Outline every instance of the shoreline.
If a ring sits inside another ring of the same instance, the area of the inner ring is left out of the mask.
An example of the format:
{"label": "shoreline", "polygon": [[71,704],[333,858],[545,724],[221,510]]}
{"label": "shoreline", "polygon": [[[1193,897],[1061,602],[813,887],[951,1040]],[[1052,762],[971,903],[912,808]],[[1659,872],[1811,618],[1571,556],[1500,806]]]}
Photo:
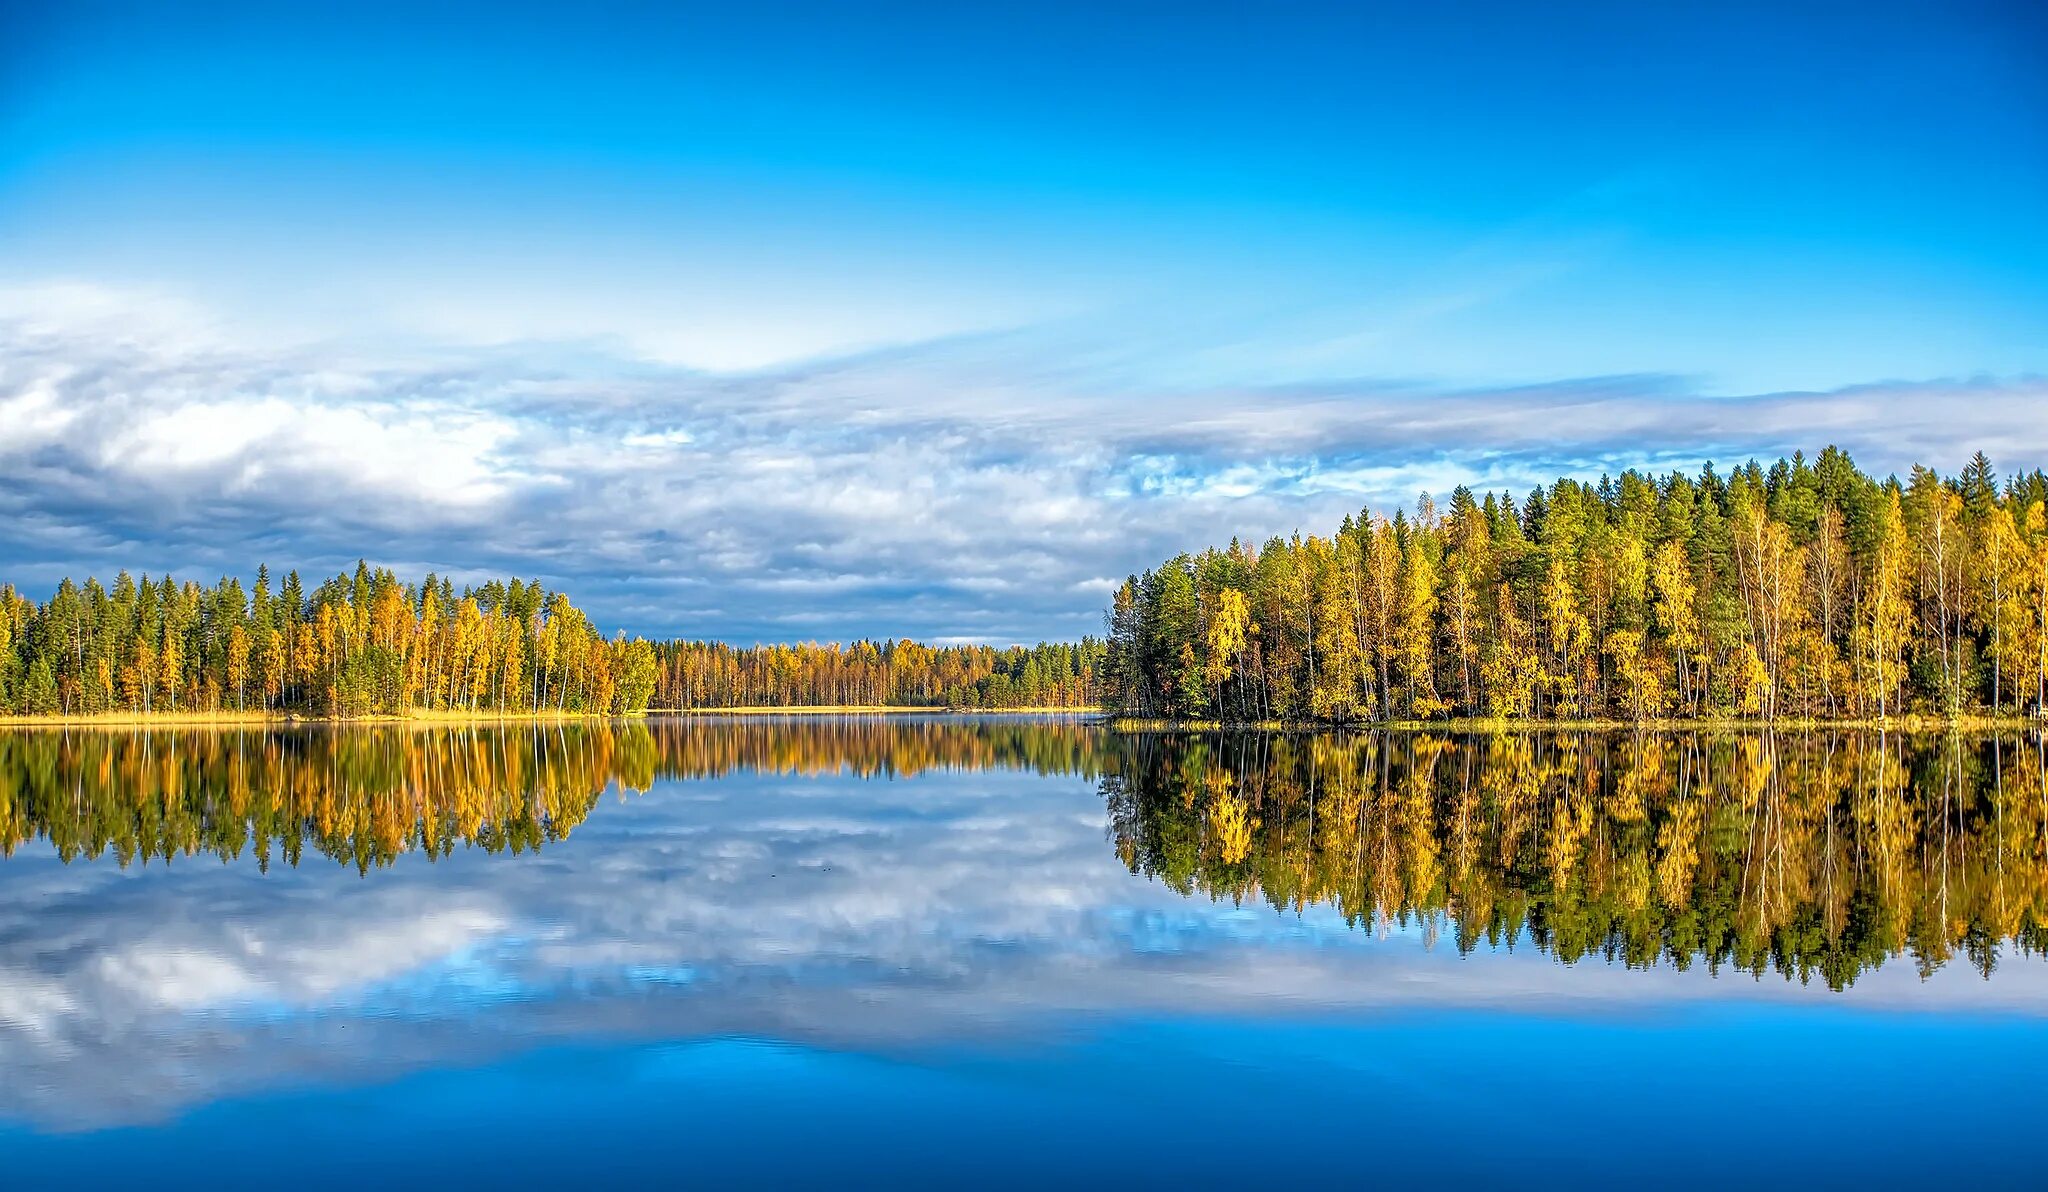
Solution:
{"label": "shoreline", "polygon": [[421,710],[353,716],[334,716],[292,711],[118,712],[65,715],[60,713],[0,715],[0,728],[229,727],[413,724],[553,723],[576,721],[612,721],[666,717],[917,714],[963,716],[1068,714],[1100,717],[1101,708],[1039,706],[995,709],[956,709],[923,706],[807,705],[787,707],[753,706],[729,708],[655,708],[629,713],[559,711]]}
{"label": "shoreline", "polygon": [[1101,716],[1104,710],[1098,706],[1025,706],[998,708],[954,708],[935,706],[889,705],[813,705],[767,706],[751,705],[747,706],[708,708],[648,708],[644,714],[650,716],[689,716],[698,717],[721,716],[828,715],[885,715],[910,714],[966,716],[987,715],[1034,715],[1063,714]]}
{"label": "shoreline", "polygon": [[211,727],[431,723],[554,722],[625,718],[609,713],[556,712],[513,712],[424,710],[400,714],[374,714],[359,716],[332,716],[293,712],[181,712],[0,715],[0,727]]}
{"label": "shoreline", "polygon": [[1409,720],[1349,722],[1231,721],[1109,716],[1102,721],[1114,731],[1130,733],[1159,732],[1271,732],[1306,733],[1377,732],[1463,734],[1467,735],[1549,731],[1572,732],[1812,731],[1889,731],[1919,733],[1943,731],[1979,731],[2048,728],[2048,720],[2019,714],[1949,717],[1920,714],[1885,718],[1782,718],[1773,720],[1733,717],[1672,718],[1649,720],[1460,718],[1441,720]]}
{"label": "shoreline", "polygon": [[332,716],[290,711],[247,711],[0,715],[0,728],[289,727],[412,724],[543,724],[671,718],[873,716],[908,715],[963,717],[1064,715],[1084,718],[1118,733],[1218,732],[1506,734],[1540,732],[1675,732],[1838,731],[1922,733],[1948,731],[2048,730],[2048,721],[2025,715],[1971,715],[1953,718],[1920,714],[1887,718],[1787,718],[1770,721],[1732,717],[1674,718],[1651,720],[1469,718],[1336,723],[1307,721],[1234,721],[1113,716],[1098,706],[1030,706],[990,709],[894,705],[800,705],[702,708],[652,708],[632,713],[554,711],[424,710],[356,716]]}

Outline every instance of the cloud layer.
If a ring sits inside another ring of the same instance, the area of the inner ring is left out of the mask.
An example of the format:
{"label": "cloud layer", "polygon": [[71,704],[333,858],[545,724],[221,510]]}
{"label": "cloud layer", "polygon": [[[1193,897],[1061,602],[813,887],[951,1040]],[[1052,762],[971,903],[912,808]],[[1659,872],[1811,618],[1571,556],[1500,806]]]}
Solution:
{"label": "cloud layer", "polygon": [[1096,632],[1110,582],[1173,552],[1227,539],[1328,528],[1347,511],[1395,506],[1458,484],[1520,490],[1558,474],[1724,462],[1840,443],[1878,471],[1924,460],[1952,469],[1981,446],[2010,467],[2048,462],[2048,382],[2034,379],[1874,385],[1828,393],[1706,398],[1668,377],[1623,377],[1470,392],[1370,380],[1202,390],[1147,382],[1158,352],[1188,350],[1060,326],[931,343],[745,374],[706,374],[653,365],[591,345],[249,344],[174,302],[82,286],[0,289],[0,568],[36,594],[62,575],[129,567],[202,578],[251,572],[257,561],[327,572],[363,558],[407,572],[537,575],[570,591],[606,625],[647,633],[771,640],[895,634],[1004,642]]}

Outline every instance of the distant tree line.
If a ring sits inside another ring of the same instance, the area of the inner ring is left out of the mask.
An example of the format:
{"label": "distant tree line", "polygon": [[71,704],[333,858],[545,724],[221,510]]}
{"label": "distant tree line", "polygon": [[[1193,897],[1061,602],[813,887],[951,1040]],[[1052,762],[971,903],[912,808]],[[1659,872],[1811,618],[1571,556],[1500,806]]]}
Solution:
{"label": "distant tree line", "polygon": [[677,708],[832,706],[900,706],[965,709],[1078,708],[1096,703],[1095,676],[1103,655],[1103,642],[1085,636],[1081,641],[1001,648],[983,645],[930,646],[909,640],[741,647],[715,642],[670,642],[656,646],[659,669],[654,705]]}
{"label": "distant tree line", "polygon": [[338,575],[309,590],[295,571],[274,587],[268,569],[260,569],[252,589],[229,577],[210,587],[120,573],[111,585],[63,580],[49,600],[37,605],[8,585],[0,588],[0,712],[15,714],[173,713],[290,710],[341,717],[432,709],[491,711],[634,712],[646,707],[657,675],[654,649],[645,640],[605,639],[564,595],[517,579],[458,590],[444,577],[403,584],[391,571],[359,564],[353,575]]}
{"label": "distant tree line", "polygon": [[79,716],[112,713],[292,712],[343,717],[428,711],[631,713],[646,709],[874,705],[969,709],[1088,706],[1096,700],[1095,676],[1104,648],[1097,639],[1023,647],[929,646],[910,641],[751,646],[604,637],[565,595],[519,579],[457,589],[443,576],[405,584],[390,571],[363,565],[308,589],[295,571],[277,583],[261,568],[251,589],[228,577],[211,586],[121,573],[110,586],[67,579],[41,604],[0,585],[0,714]]}
{"label": "distant tree line", "polygon": [[2048,484],[2040,469],[2002,484],[1981,452],[1953,479],[1916,466],[1907,479],[1870,477],[1832,446],[1810,463],[1804,456],[1734,470],[1562,480],[1522,498],[1457,488],[1441,508],[1425,493],[1415,512],[1348,517],[1334,536],[1280,539],[1179,556],[1122,584],[1109,611],[1104,700],[1118,712],[1145,717],[1350,722],[1477,716],[1525,719],[1824,718],[2041,713],[2048,701]]}

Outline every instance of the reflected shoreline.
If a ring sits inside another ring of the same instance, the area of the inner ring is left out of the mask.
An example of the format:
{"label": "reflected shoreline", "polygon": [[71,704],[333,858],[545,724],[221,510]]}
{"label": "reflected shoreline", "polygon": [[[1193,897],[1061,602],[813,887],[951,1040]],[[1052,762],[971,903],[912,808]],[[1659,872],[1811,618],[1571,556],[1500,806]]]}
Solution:
{"label": "reflected shoreline", "polygon": [[609,725],[311,728],[261,733],[0,733],[0,1072],[0,1120],[80,1125],[153,1120],[245,1091],[363,1086],[406,1072],[479,1066],[536,1047],[760,1037],[833,1053],[926,1057],[1045,1046],[1128,1022],[1323,1029],[1426,1009],[1541,1036],[1571,1022],[1641,1021],[1682,1051],[1701,1009],[1747,1007],[1840,1031],[1874,1011],[1910,1010],[1919,1021],[2040,1019],[2045,777],[2036,739],[1722,735],[1114,734],[1074,719],[742,718]]}
{"label": "reflected shoreline", "polygon": [[2048,753],[2039,737],[1872,734],[1520,734],[1470,738],[1378,733],[1297,736],[1224,733],[1133,738],[1126,772],[1103,781],[1116,849],[1128,868],[1190,896],[1265,902],[1281,912],[1330,905],[1359,929],[1420,922],[1427,938],[1446,931],[1461,953],[1527,939],[1566,963],[1594,954],[1632,968],[1705,966],[1820,980],[1838,991],[1891,957],[1908,956],[1923,976],[1960,956],[1988,978],[2003,951],[2039,956],[2048,945]]}
{"label": "reflected shoreline", "polygon": [[1125,869],[1189,898],[1264,904],[1284,914],[1327,905],[1357,930],[1413,923],[1467,951],[1526,940],[1565,963],[1593,955],[1628,966],[1771,972],[1841,990],[1884,961],[1905,956],[1922,975],[1959,960],[1989,977],[2003,955],[2048,952],[2048,748],[2037,734],[1511,732],[1480,737],[1408,732],[1112,732],[1079,717],[760,716],[544,723],[0,732],[0,856],[42,840],[63,860],[135,865],[201,855],[268,868],[322,856],[366,875],[411,855],[433,862],[460,848],[516,858],[568,839],[607,791],[646,792],[659,781],[702,782],[737,773],[889,779],[935,771],[1012,771],[1078,777],[1098,785],[1110,844]]}
{"label": "reflected shoreline", "polygon": [[275,848],[288,864],[299,864],[304,847],[367,872],[409,853],[441,858],[458,844],[517,855],[567,837],[608,789],[644,793],[659,779],[706,780],[737,772],[891,778],[940,769],[1023,769],[1042,774],[1098,774],[1112,742],[1072,718],[952,717],[705,720],[556,721],[547,723],[284,725],[245,729],[137,729],[0,731],[0,857],[34,840],[47,840],[63,860],[108,858],[121,865],[205,854],[232,861],[250,855],[267,868]]}

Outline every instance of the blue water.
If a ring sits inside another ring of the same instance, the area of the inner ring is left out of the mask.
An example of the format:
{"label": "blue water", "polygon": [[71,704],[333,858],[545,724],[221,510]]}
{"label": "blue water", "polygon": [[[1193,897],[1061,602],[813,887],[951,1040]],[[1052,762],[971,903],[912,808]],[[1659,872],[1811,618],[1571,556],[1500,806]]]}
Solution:
{"label": "blue water", "polygon": [[533,1185],[596,1178],[633,1182],[1031,1186],[1048,1183],[1252,1186],[1282,1175],[1549,1187],[1646,1183],[1691,1187],[1761,1182],[1819,1187],[1941,1185],[1961,1170],[1994,1186],[2039,1186],[2039,1082],[2048,1042],[2037,1025],[2018,1019],[1943,1020],[1797,1008],[1648,1015],[1622,1024],[1499,1013],[1402,1012],[1363,1022],[1146,1019],[1092,1024],[1084,1037],[1032,1048],[942,1049],[915,1056],[850,1054],[754,1039],[545,1048],[486,1066],[426,1072],[360,1087],[230,1099],[157,1126],[54,1135],[13,1132],[3,1137],[13,1186],[128,1185],[144,1172],[155,1187],[253,1183],[358,1189],[367,1180]]}
{"label": "blue water", "polygon": [[1940,1185],[2039,1186],[2048,977],[2039,958],[2013,957],[1988,981],[1963,963],[1920,977],[1908,959],[1889,962],[1841,993],[1779,977],[1559,961],[1524,943],[1461,955],[1421,924],[1361,930],[1326,907],[1289,911],[1181,895],[1127,871],[1105,839],[1103,798],[1086,776],[947,769],[896,779],[739,773],[606,797],[569,838],[520,857],[460,849],[439,862],[412,855],[365,875],[322,856],[294,868],[200,855],[124,869],[108,861],[65,864],[33,844],[0,863],[0,1175],[7,1188],[437,1185],[713,1185],[1260,1187],[1300,1177],[1473,1186]]}

